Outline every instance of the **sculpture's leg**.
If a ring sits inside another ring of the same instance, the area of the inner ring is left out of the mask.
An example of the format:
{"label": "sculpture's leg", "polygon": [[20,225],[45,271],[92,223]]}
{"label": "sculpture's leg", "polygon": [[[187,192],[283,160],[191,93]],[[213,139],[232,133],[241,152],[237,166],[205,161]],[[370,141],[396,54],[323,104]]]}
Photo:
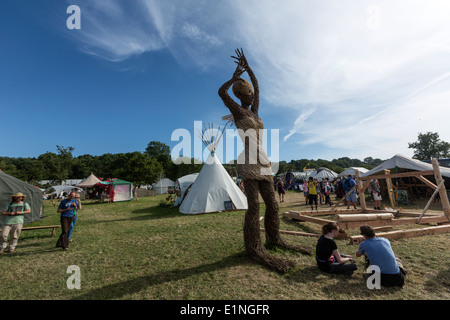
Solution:
{"label": "sculpture's leg", "polygon": [[296,245],[292,245],[286,242],[281,236],[279,230],[280,221],[279,218],[279,209],[278,204],[275,197],[274,188],[273,182],[269,181],[259,181],[259,190],[264,201],[266,206],[264,223],[266,232],[266,242],[269,246],[273,245],[291,250],[299,251],[306,254],[312,254],[312,249],[305,247]]}
{"label": "sculpture's leg", "polygon": [[282,273],[286,272],[291,268],[295,266],[295,263],[289,260],[279,258],[272,255],[267,252],[266,248],[262,245],[261,238],[259,215],[258,186],[258,181],[250,180],[246,180],[244,184],[248,202],[248,209],[245,216],[244,231],[244,240],[246,252],[250,257]]}

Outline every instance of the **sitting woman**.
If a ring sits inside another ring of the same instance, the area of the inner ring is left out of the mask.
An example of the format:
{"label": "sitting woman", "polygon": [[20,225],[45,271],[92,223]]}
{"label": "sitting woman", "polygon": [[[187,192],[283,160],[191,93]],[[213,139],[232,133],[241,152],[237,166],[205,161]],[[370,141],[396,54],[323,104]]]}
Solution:
{"label": "sitting woman", "polygon": [[344,255],[339,252],[336,243],[333,239],[337,237],[339,232],[339,228],[335,222],[330,222],[322,226],[322,235],[319,239],[316,246],[316,259],[319,270],[329,273],[338,274],[344,274],[351,275],[357,268],[352,257],[348,255]]}

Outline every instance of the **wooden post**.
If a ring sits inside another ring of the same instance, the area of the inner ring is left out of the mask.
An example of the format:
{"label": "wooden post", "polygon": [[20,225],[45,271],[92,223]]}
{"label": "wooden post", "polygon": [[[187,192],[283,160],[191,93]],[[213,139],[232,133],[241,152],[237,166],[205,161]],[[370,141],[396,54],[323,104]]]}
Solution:
{"label": "wooden post", "polygon": [[428,202],[420,215],[417,220],[417,223],[419,223],[421,219],[428,209],[431,203],[435,197],[436,195],[442,188],[444,184],[444,180],[442,180],[436,188]]}
{"label": "wooden post", "polygon": [[[395,208],[395,202],[392,185],[392,181],[390,177],[386,177],[386,180],[388,192],[389,197],[392,208]],[[390,170],[384,170],[385,175],[389,175],[390,174]]]}
{"label": "wooden post", "polygon": [[360,174],[359,170],[355,169],[355,173],[357,186],[357,190],[359,194],[360,198],[360,202],[361,208],[363,211],[368,209],[367,208],[365,198],[364,190],[363,187],[363,183],[362,183]]}
{"label": "wooden post", "polygon": [[[450,205],[445,186],[439,189],[439,193],[444,213],[449,219],[450,217]],[[437,159],[433,157],[431,160],[437,185],[439,185],[443,180],[443,179],[440,172],[439,165]]]}

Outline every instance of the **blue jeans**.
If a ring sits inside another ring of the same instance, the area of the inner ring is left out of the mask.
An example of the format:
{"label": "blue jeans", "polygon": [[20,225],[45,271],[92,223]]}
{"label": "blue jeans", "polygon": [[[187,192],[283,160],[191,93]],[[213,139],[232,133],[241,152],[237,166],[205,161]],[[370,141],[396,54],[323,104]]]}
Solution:
{"label": "blue jeans", "polygon": [[77,216],[74,217],[69,229],[68,234],[68,239],[71,239],[72,231],[73,233],[74,226],[77,220]]}

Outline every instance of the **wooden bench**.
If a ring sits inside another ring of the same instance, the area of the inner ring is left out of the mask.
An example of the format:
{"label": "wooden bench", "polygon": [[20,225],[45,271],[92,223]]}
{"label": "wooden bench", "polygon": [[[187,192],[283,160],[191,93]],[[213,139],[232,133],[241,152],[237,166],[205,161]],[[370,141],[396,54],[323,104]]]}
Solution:
{"label": "wooden bench", "polygon": [[55,236],[56,234],[56,228],[61,228],[61,226],[59,225],[55,225],[51,226],[44,226],[26,227],[22,228],[22,231],[33,230],[43,229],[47,229],[51,228],[52,229],[52,233],[51,236]]}

